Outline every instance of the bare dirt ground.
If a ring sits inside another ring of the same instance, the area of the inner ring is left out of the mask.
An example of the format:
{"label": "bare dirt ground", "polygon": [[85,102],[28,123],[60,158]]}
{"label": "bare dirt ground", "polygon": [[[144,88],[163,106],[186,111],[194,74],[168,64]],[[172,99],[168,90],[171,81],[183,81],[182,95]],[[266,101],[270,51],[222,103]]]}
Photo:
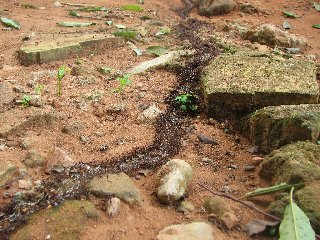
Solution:
{"label": "bare dirt ground", "polygon": [[[126,88],[122,94],[116,94],[111,91],[117,87],[117,81],[108,79],[111,75],[102,75],[96,69],[102,66],[107,66],[124,72],[129,68],[154,57],[149,55],[138,56],[126,45],[120,48],[112,48],[100,53],[94,53],[90,56],[25,67],[21,65],[17,57],[17,51],[22,43],[22,39],[34,32],[37,38],[48,34],[51,38],[70,32],[88,32],[103,31],[112,32],[116,29],[105,24],[106,20],[112,19],[115,24],[122,24],[131,27],[145,26],[149,31],[141,40],[135,43],[141,50],[151,45],[161,45],[173,50],[185,43],[174,33],[163,38],[153,37],[161,26],[167,26],[173,29],[181,21],[185,21],[178,13],[185,6],[178,0],[167,1],[145,0],[143,13],[118,11],[117,7],[127,4],[136,4],[136,1],[116,1],[88,0],[84,3],[115,9],[109,18],[102,12],[87,13],[88,21],[94,21],[98,25],[82,28],[63,28],[56,24],[61,21],[78,21],[68,15],[70,7],[55,7],[52,0],[35,0],[27,2],[46,9],[27,9],[21,6],[21,1],[0,1],[0,10],[4,10],[5,15],[19,21],[22,26],[21,30],[0,31],[0,82],[10,84],[17,89],[22,89],[22,93],[16,92],[16,100],[25,94],[34,93],[34,88],[30,84],[33,74],[40,71],[55,71],[62,65],[74,68],[79,60],[86,70],[85,75],[77,76],[68,75],[63,79],[62,96],[58,97],[56,93],[56,76],[45,75],[38,78],[38,83],[45,86],[42,96],[46,103],[40,107],[41,111],[53,112],[59,119],[52,128],[28,128],[22,136],[12,136],[8,139],[0,139],[0,143],[10,146],[0,152],[0,159],[9,160],[20,168],[26,168],[22,162],[29,149],[35,150],[45,157],[51,148],[58,147],[66,150],[75,162],[106,162],[128,154],[137,149],[145,148],[152,144],[157,133],[154,124],[141,122],[137,120],[141,110],[141,106],[155,104],[164,112],[167,107],[165,99],[175,87],[179,79],[175,73],[162,70],[153,71],[141,76],[132,76],[132,84]],[[204,112],[195,117],[187,117],[182,125],[186,132],[182,139],[182,145],[178,153],[172,157],[186,160],[193,167],[194,179],[188,192],[187,199],[195,205],[196,209],[193,213],[184,214],[177,212],[174,206],[166,206],[159,203],[154,193],[155,188],[156,169],[152,169],[146,178],[133,173],[132,177],[145,197],[144,205],[140,208],[133,208],[123,204],[118,216],[111,219],[105,214],[97,221],[93,221],[85,226],[86,232],[80,239],[118,239],[124,240],[141,239],[145,240],[154,239],[159,231],[169,225],[208,219],[202,208],[203,199],[210,194],[196,184],[203,183],[217,191],[226,191],[238,197],[255,188],[269,185],[258,176],[259,168],[258,163],[252,154],[247,151],[251,146],[249,142],[239,134],[231,130],[228,121],[219,122],[208,118]],[[241,14],[237,9],[229,14],[208,18],[199,16],[196,9],[191,10],[190,17],[209,23],[217,29],[225,22],[232,21],[254,26],[264,23],[273,23],[280,27],[285,19],[282,13],[283,9],[292,11],[302,17],[290,20],[293,27],[290,32],[303,35],[308,39],[311,48],[303,54],[313,54],[318,62],[320,58],[320,31],[310,26],[319,23],[319,13],[312,10],[313,1],[255,0],[247,0],[267,13]],[[230,203],[239,220],[239,227],[231,231],[215,228],[216,239],[237,239],[244,240],[250,238],[243,230],[244,226],[253,219],[264,219],[264,217],[230,200],[225,200]],[[25,118],[34,107],[26,108],[13,104],[9,104],[0,110],[0,116],[15,108],[18,113],[11,118]],[[98,110],[108,108],[121,103],[126,106],[124,112],[101,116]],[[61,132],[65,125],[80,121],[84,128],[75,134],[66,134]],[[29,177],[34,180],[51,178],[43,169],[28,169]],[[1,190],[0,202],[3,207],[10,199],[2,197],[4,192],[15,192],[20,191],[14,180],[7,188]],[[197,136],[202,134],[217,140],[220,144],[216,146],[200,143]],[[255,204],[263,210],[267,205],[269,198],[260,198]],[[98,91],[102,94],[98,99],[86,100],[89,95]],[[37,239],[44,239],[47,233],[39,226]],[[139,19],[144,15],[152,16],[153,23]],[[246,165],[256,166],[254,170],[249,172],[243,170]],[[21,141],[28,142],[28,150],[20,147]],[[247,44],[236,36],[228,36],[242,44]],[[108,145],[108,151],[99,151],[102,144]],[[94,82],[84,81],[93,76]],[[89,197],[98,205],[99,200]],[[7,118],[8,123],[15,120]]]}

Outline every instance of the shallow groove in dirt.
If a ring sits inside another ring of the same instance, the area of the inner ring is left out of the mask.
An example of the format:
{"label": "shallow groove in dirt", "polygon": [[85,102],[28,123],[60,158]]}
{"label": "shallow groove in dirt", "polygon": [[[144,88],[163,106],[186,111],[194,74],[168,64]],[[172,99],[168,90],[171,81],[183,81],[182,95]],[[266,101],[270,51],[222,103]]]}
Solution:
{"label": "shallow groove in dirt", "polygon": [[18,229],[26,220],[29,215],[50,205],[56,206],[67,199],[79,199],[89,197],[85,187],[86,183],[95,176],[101,175],[105,173],[112,173],[123,172],[130,174],[142,169],[155,169],[163,164],[179,152],[181,145],[180,141],[184,134],[183,125],[187,123],[191,114],[184,114],[175,103],[175,96],[182,93],[192,92],[201,98],[201,92],[199,86],[199,76],[201,68],[211,59],[219,53],[214,46],[201,39],[197,36],[197,32],[205,24],[194,19],[190,19],[179,24],[176,29],[179,35],[182,40],[188,40],[196,51],[194,58],[181,69],[177,69],[176,73],[179,77],[179,81],[175,89],[166,97],[167,111],[158,118],[156,122],[156,136],[152,145],[142,149],[137,149],[129,154],[105,163],[98,163],[98,162],[87,164],[79,163],[68,169],[62,174],[52,175],[37,192],[22,197],[24,198],[14,198],[10,204],[2,209],[0,216],[0,239],[8,239],[10,234]]}

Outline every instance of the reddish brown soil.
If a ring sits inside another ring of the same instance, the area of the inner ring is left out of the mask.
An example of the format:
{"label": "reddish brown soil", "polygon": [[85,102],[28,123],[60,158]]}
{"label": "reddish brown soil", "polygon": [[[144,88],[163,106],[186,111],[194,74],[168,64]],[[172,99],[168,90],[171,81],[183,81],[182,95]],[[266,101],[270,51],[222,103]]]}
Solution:
{"label": "reddish brown soil", "polygon": [[[95,69],[100,66],[108,66],[122,71],[153,57],[147,56],[137,57],[128,46],[81,58],[82,64],[89,71],[85,75],[96,76],[96,84],[81,86],[77,83],[77,77],[68,75],[63,81],[63,94],[61,98],[57,97],[55,79],[48,77],[41,78],[40,83],[44,84],[46,89],[42,96],[47,102],[43,109],[54,110],[60,121],[52,128],[44,129],[29,129],[22,138],[30,142],[31,148],[45,156],[52,147],[56,146],[66,150],[75,161],[89,163],[93,161],[102,162],[128,154],[135,149],[151,145],[155,136],[155,127],[151,124],[140,123],[137,119],[140,112],[138,105],[156,103],[163,111],[167,110],[164,100],[178,81],[176,74],[161,70],[154,71],[141,76],[132,76],[132,85],[125,89],[123,96],[112,93],[112,89],[116,88],[117,82],[113,80],[109,81]],[[192,119],[190,125],[195,130],[190,131],[182,141],[184,145],[175,157],[184,159],[192,165],[194,172],[194,179],[187,197],[196,207],[195,212],[188,214],[178,213],[173,206],[160,205],[155,196],[155,187],[156,169],[150,175],[134,180],[145,196],[145,204],[140,208],[131,208],[123,203],[119,215],[113,219],[109,219],[105,213],[99,221],[86,225],[87,232],[81,239],[119,239],[123,240],[142,239],[153,239],[160,230],[168,225],[209,219],[201,207],[204,197],[211,195],[196,184],[203,183],[217,191],[229,189],[231,194],[239,197],[256,187],[268,185],[258,175],[259,168],[253,157],[247,150],[251,144],[237,133],[224,133],[229,124],[211,121],[204,114]],[[78,29],[67,29],[57,26],[58,21],[77,21],[68,15],[68,7],[54,7],[51,0],[33,0],[32,4],[46,8],[42,10],[26,9],[19,5],[20,1],[0,1],[0,10],[7,10],[7,16],[18,20],[23,28],[18,31],[1,31],[0,40],[0,71],[0,82],[7,82],[15,86],[22,86],[28,93],[33,93],[33,88],[27,86],[32,72],[57,69],[60,65],[76,66],[76,59],[72,59],[27,67],[21,66],[17,58],[16,52],[22,44],[22,39],[33,31],[38,36],[76,31],[89,32],[106,28],[103,13],[89,13],[90,19],[84,20],[98,22],[96,26]],[[294,27],[290,32],[303,35],[309,39],[310,49],[304,54],[314,54],[319,61],[320,55],[320,31],[311,27],[311,25],[320,23],[319,13],[313,10],[311,1],[257,0],[247,0],[271,15],[261,13],[241,15],[237,10],[227,15],[208,18],[200,17],[195,8],[189,16],[214,24],[219,24],[225,21],[237,21],[253,26],[263,23],[272,23],[281,26],[285,18],[281,12],[285,9],[294,12],[303,17],[289,20]],[[126,13],[122,19],[113,18],[116,24],[123,24],[129,27],[148,24],[138,18],[148,13],[165,26],[173,27],[182,20],[176,11],[183,8],[183,4],[177,0],[166,1],[145,0],[144,8],[148,10],[143,13]],[[251,220],[264,217],[230,200],[225,200],[230,203],[239,219],[239,228],[231,231],[220,230],[215,226],[216,239],[251,239],[242,229]],[[144,42],[137,42],[136,45],[143,49],[151,45],[163,45],[173,49],[183,44],[176,36],[170,36],[160,40],[153,37],[159,26],[150,26],[151,33],[145,37]],[[8,159],[21,168],[25,168],[21,161],[27,152],[17,145],[0,152],[0,159]],[[95,112],[118,102],[127,104],[126,111],[113,117],[99,117]],[[104,91],[103,97],[95,103],[88,103],[86,111],[79,109],[76,100],[95,90]],[[74,136],[62,133],[61,130],[65,125],[77,121],[83,122],[86,128]],[[114,7],[137,2],[123,0],[115,1],[87,0],[86,3],[101,6]],[[204,145],[197,140],[197,134],[203,134],[219,141],[219,146]],[[33,180],[48,178],[42,169],[27,170]],[[15,117],[24,117],[30,110],[12,104],[3,110],[0,115],[11,108],[17,108],[21,114]],[[1,190],[0,193],[19,191],[14,181],[10,188]],[[247,172],[242,169],[246,165],[257,165],[255,171]],[[266,207],[268,198],[264,198],[256,203],[262,208]],[[89,143],[82,143],[79,139],[80,134],[90,138]],[[103,143],[110,147],[105,153],[98,150]],[[3,206],[9,199],[1,199],[0,202]],[[203,158],[211,159],[212,163],[203,162]],[[22,137],[14,137],[14,141],[20,142]],[[0,139],[2,144],[11,139]],[[43,233],[38,239],[43,239],[47,233]],[[22,93],[17,93],[17,98],[21,97]],[[231,168],[230,165],[236,165],[236,169]],[[98,203],[98,199],[91,199]]]}

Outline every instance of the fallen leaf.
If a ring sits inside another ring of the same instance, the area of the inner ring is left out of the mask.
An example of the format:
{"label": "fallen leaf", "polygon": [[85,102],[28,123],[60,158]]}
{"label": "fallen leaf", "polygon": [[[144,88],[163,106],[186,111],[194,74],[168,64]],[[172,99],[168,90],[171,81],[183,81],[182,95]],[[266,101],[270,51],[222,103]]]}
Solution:
{"label": "fallen leaf", "polygon": [[71,11],[70,10],[69,15],[76,17],[80,17],[81,15],[75,11]]}
{"label": "fallen leaf", "polygon": [[320,24],[316,24],[311,27],[315,28],[320,29]]}
{"label": "fallen leaf", "polygon": [[272,228],[274,228],[279,224],[278,220],[277,222],[270,222],[262,220],[256,220],[256,219],[252,221],[245,226],[245,231],[248,232],[249,236],[251,236],[261,234],[267,232]]}
{"label": "fallen leaf", "polygon": [[287,17],[294,18],[298,18],[299,16],[291,12],[283,11],[283,14]]}
{"label": "fallen leaf", "polygon": [[315,239],[315,233],[310,224],[310,222],[308,218],[304,212],[294,203],[292,195],[293,194],[293,190],[294,188],[291,189],[290,198],[290,204],[286,206],[283,219],[280,225],[279,231],[280,235],[280,236],[279,240],[299,240],[306,239],[311,240]]}
{"label": "fallen leaf", "polygon": [[121,29],[125,29],[127,27],[124,25],[119,24],[115,25],[117,27],[115,28]]}
{"label": "fallen leaf", "polygon": [[96,25],[96,23],[90,22],[61,22],[57,23],[61,26],[66,27],[80,27],[89,26]]}
{"label": "fallen leaf", "polygon": [[169,51],[169,50],[160,46],[151,46],[146,49],[148,53],[158,55],[156,56],[160,56],[168,53]]}
{"label": "fallen leaf", "polygon": [[15,20],[4,17],[1,17],[1,22],[5,25],[9,27],[11,27],[17,29],[21,29],[21,24],[20,26],[19,22],[15,21]]}

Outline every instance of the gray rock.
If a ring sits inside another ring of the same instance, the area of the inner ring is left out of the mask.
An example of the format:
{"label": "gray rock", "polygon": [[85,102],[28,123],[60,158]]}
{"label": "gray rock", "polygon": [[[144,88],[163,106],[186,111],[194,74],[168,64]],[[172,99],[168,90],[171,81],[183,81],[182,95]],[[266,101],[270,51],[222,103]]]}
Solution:
{"label": "gray rock", "polygon": [[55,149],[50,150],[46,157],[46,170],[48,173],[52,171],[61,172],[66,168],[73,166],[75,163],[67,153],[67,152],[57,147],[53,148]]}
{"label": "gray rock", "polygon": [[9,162],[4,162],[3,160],[1,161],[0,162],[0,187],[4,186],[7,182],[8,181],[12,178],[14,174],[17,170],[17,167],[11,163]]}
{"label": "gray rock", "polygon": [[153,123],[162,112],[157,106],[153,104],[147,108],[138,116],[138,120],[142,122],[144,122]]}
{"label": "gray rock", "polygon": [[33,185],[32,181],[30,180],[18,180],[18,188],[21,189],[29,190],[32,189]]}
{"label": "gray rock", "polygon": [[48,40],[43,35],[41,41],[35,39],[24,44],[21,47],[19,51],[19,59],[23,65],[28,66],[34,64],[40,64],[49,62],[59,60],[65,59],[75,55],[88,55],[93,50],[98,53],[100,52],[99,49],[113,48],[118,47],[124,45],[124,40],[113,36],[108,34],[99,34],[73,34],[52,39]]}
{"label": "gray rock", "polygon": [[169,204],[174,202],[178,200],[185,195],[187,189],[192,180],[193,176],[191,167],[188,163],[183,160],[177,159],[173,159],[168,162],[163,166],[161,168],[158,173],[157,177],[159,186],[157,191],[157,195],[160,200],[165,203]]}
{"label": "gray rock", "polygon": [[177,211],[179,212],[183,212],[183,213],[187,212],[191,212],[194,211],[194,207],[192,203],[186,200],[182,200],[184,201],[181,201],[177,207]]}
{"label": "gray rock", "polygon": [[194,51],[188,50],[182,50],[178,51],[173,51],[148,61],[140,63],[140,64],[128,70],[127,73],[132,74],[140,74],[153,69],[160,68],[168,66],[174,67],[175,66],[180,66],[184,63],[182,63],[183,58],[190,56],[194,54]]}
{"label": "gray rock", "polygon": [[212,197],[207,199],[206,199],[204,203],[204,206],[207,212],[214,215],[217,219],[219,221],[228,229],[232,229],[233,228],[238,224],[238,220],[235,214],[228,203],[223,199],[219,197]]}
{"label": "gray rock", "polygon": [[29,102],[30,106],[39,107],[40,107],[44,105],[44,102],[43,98],[39,95],[31,95],[31,100]]}
{"label": "gray rock", "polygon": [[207,16],[221,15],[230,12],[234,9],[236,5],[234,1],[232,0],[199,0],[199,11],[200,15]]}
{"label": "gray rock", "polygon": [[114,195],[120,199],[132,205],[141,205],[143,201],[143,197],[138,189],[134,184],[130,178],[130,177],[123,173],[117,174],[107,174],[100,177],[95,177],[88,183],[87,187],[89,191],[93,194],[98,197],[108,197]]}
{"label": "gray rock", "polygon": [[293,142],[311,140],[309,141],[316,142],[320,137],[320,104],[314,104],[312,105],[287,105],[267,107],[257,111],[246,118],[243,129],[243,132],[249,136],[253,144],[260,146],[261,151],[269,153],[273,150]]}
{"label": "gray rock", "polygon": [[0,110],[4,107],[2,106],[12,103],[15,97],[14,90],[13,92],[12,86],[6,83],[1,83],[0,81]]}
{"label": "gray rock", "polygon": [[23,163],[27,166],[31,168],[40,167],[38,166],[43,166],[45,165],[45,161],[43,160],[42,156],[35,151],[34,150],[30,150],[26,155],[23,161]]}
{"label": "gray rock", "polygon": [[62,132],[67,134],[74,135],[78,135],[83,129],[84,131],[85,125],[83,122],[76,121],[78,122],[73,122],[64,126],[62,130]]}
{"label": "gray rock", "polygon": [[0,119],[0,137],[7,137],[8,135],[21,133],[30,127],[37,128],[47,127],[48,128],[53,126],[57,118],[53,114],[42,111],[31,107],[27,109],[23,109],[24,113],[21,113],[21,109],[16,108],[10,110],[3,113]]}
{"label": "gray rock", "polygon": [[261,169],[260,174],[263,178],[270,180],[276,183],[281,183],[285,182],[289,183],[308,182],[312,180],[316,180],[320,179],[320,167],[319,163],[320,159],[320,145],[315,144],[310,142],[299,142],[287,145],[277,150],[274,150],[270,155],[266,156],[264,160],[261,165]]}
{"label": "gray rock", "polygon": [[292,34],[288,33],[289,32],[284,31],[272,24],[264,24],[260,26],[257,29],[248,31],[244,36],[244,38],[249,40],[253,42],[258,42],[272,47],[276,47],[299,48],[303,51],[307,49],[308,47],[308,41],[305,37]]}
{"label": "gray rock", "polygon": [[114,197],[110,199],[107,204],[107,214],[111,217],[112,217],[118,214],[120,208],[121,202],[120,198]]}
{"label": "gray rock", "polygon": [[220,116],[224,114],[228,111],[251,111],[259,109],[266,106],[275,105],[273,106],[310,103],[318,103],[319,89],[316,77],[316,65],[312,62],[295,59],[285,60],[265,53],[257,52],[238,52],[232,55],[226,54],[222,54],[213,59],[202,71],[201,75],[201,79],[204,89],[205,102],[210,115],[216,115]]}
{"label": "gray rock", "polygon": [[176,225],[172,225],[167,227],[160,231],[156,238],[158,240],[214,240],[214,235],[212,226],[204,222],[192,222],[194,223]]}

